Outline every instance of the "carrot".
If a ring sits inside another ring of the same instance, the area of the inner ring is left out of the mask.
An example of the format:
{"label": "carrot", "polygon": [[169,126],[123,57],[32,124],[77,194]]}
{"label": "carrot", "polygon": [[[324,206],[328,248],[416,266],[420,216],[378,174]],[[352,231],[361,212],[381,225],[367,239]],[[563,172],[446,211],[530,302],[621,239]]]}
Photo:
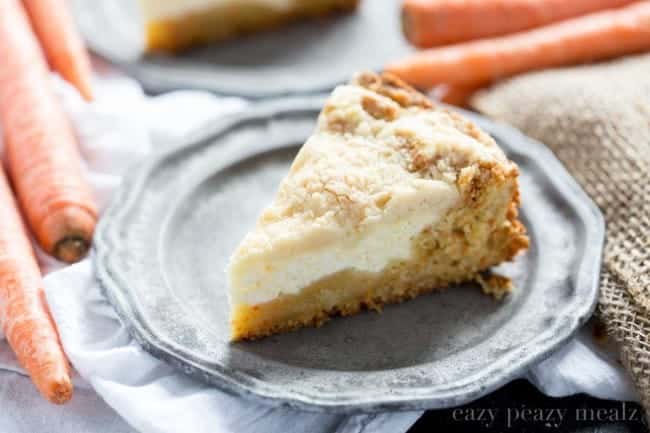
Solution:
{"label": "carrot", "polygon": [[650,49],[650,1],[643,1],[623,8],[591,14],[525,32],[502,37],[471,42],[423,51],[387,66],[386,70],[418,87],[429,88],[441,83],[449,83],[471,86],[528,71],[591,61],[601,60],[644,51]]}
{"label": "carrot", "polygon": [[31,229],[44,250],[61,260],[71,262],[80,259],[89,248],[97,216],[97,212],[89,187],[83,179],[81,162],[71,125],[53,91],[46,63],[35,38],[31,32],[25,11],[17,0],[1,0],[0,5],[0,58],[3,62],[0,68],[0,123],[5,135],[5,147],[9,170],[19,201]]}
{"label": "carrot", "polygon": [[508,34],[526,30],[597,11],[625,6],[639,0],[404,0],[402,7],[402,26],[404,34],[411,43],[421,48],[425,48]]}
{"label": "carrot", "polygon": [[433,92],[433,96],[437,99],[442,102],[460,107],[464,107],[468,105],[470,99],[473,94],[485,85],[475,85],[467,86],[448,84],[442,84],[437,86],[436,86]]}
{"label": "carrot", "polygon": [[22,0],[27,11],[34,29],[46,54],[48,60],[52,68],[56,71],[67,81],[75,86],[83,97],[89,102],[94,98],[91,86],[91,79],[92,75],[89,57],[81,38],[77,30],[66,0]]}
{"label": "carrot", "polygon": [[19,362],[27,372],[42,395],[50,401],[59,404],[66,402],[71,398],[73,387],[69,373],[69,366],[58,339],[57,333],[46,307],[42,286],[42,278],[29,240],[4,172],[0,165],[0,322],[3,331]]}

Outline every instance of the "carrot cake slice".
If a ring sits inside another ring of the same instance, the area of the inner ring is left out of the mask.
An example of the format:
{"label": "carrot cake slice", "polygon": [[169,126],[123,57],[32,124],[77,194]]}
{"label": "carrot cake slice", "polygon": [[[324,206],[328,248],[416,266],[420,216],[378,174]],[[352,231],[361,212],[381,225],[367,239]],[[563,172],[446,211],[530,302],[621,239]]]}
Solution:
{"label": "carrot cake slice", "polygon": [[507,159],[494,140],[465,118],[445,108],[433,106],[428,99],[393,76],[362,73],[349,83],[335,88],[322,110],[316,129],[300,150],[273,201],[233,254],[228,269],[230,291],[232,340],[253,339],[306,326],[320,325],[332,316],[353,314],[364,308],[379,309],[385,304],[399,302],[455,283],[482,279],[480,273],[512,257],[529,245],[525,230],[518,218],[519,193],[517,165]]}
{"label": "carrot cake slice", "polygon": [[140,0],[140,8],[144,21],[146,37],[146,51],[174,52],[197,45],[229,39],[236,36],[274,28],[298,19],[323,16],[331,13],[353,11],[357,6],[360,0]]}

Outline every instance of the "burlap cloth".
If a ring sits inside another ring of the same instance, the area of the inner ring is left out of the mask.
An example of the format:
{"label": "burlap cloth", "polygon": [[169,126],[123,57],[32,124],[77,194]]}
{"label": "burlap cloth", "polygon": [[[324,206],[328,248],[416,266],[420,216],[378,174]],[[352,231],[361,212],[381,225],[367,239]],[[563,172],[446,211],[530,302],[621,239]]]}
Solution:
{"label": "burlap cloth", "polygon": [[472,106],[490,117],[507,122],[550,147],[600,208],[606,219],[607,231],[597,313],[606,326],[607,333],[619,343],[622,362],[634,380],[648,416],[650,409],[650,54],[618,60],[610,63],[539,72],[517,77],[478,94],[472,99]]}

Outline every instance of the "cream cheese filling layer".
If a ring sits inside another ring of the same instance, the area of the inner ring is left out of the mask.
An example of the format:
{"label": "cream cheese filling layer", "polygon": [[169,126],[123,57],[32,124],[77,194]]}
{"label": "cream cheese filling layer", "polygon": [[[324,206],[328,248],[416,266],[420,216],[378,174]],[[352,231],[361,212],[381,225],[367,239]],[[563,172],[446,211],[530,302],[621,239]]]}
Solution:
{"label": "cream cheese filling layer", "polygon": [[289,249],[295,253],[285,255],[277,251],[252,255],[232,263],[228,270],[230,282],[230,305],[254,305],[270,301],[283,294],[296,294],[309,285],[325,277],[347,269],[369,272],[381,272],[391,261],[411,259],[413,239],[427,227],[436,225],[457,202],[459,195],[455,185],[440,181],[418,179],[411,185],[399,191],[394,191],[393,198],[387,204],[383,218],[367,224],[351,233],[339,228],[333,228],[325,239],[320,234],[321,246],[315,246],[309,241],[304,241],[309,246],[303,253],[295,254],[300,248],[300,239],[295,240]]}
{"label": "cream cheese filling layer", "polygon": [[174,0],[140,0],[144,15],[147,20],[153,20],[177,17],[189,13],[202,11],[217,7],[227,6],[258,5],[264,6],[278,10],[289,10],[297,0],[186,0],[182,1]]}

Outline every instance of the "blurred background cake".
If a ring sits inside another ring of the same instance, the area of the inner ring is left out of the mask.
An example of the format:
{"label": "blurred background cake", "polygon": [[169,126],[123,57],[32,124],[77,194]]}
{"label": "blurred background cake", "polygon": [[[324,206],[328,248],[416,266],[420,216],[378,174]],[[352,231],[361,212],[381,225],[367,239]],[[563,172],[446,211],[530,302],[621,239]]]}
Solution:
{"label": "blurred background cake", "polygon": [[146,27],[146,51],[174,52],[205,43],[225,40],[240,35],[271,29],[299,19],[318,17],[334,13],[353,11],[361,0],[139,0]]}

